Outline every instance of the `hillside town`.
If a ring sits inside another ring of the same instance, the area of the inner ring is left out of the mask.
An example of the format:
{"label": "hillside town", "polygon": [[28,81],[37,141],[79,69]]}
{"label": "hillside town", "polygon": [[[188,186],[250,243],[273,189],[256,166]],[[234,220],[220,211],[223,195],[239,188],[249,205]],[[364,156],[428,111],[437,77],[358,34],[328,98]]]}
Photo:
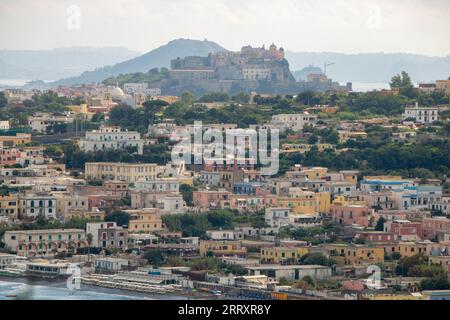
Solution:
{"label": "hillside town", "polygon": [[[144,82],[63,86],[50,90],[7,89],[0,93],[0,277],[44,279],[58,283],[72,275],[75,268],[81,285],[141,293],[145,295],[180,296],[194,298],[283,300],[292,299],[409,300],[450,299],[450,79],[414,85],[406,72],[393,76],[390,89],[359,93],[333,86],[324,75],[308,75],[309,79],[330,84],[297,91],[297,95],[246,90],[232,94],[213,86],[224,80],[294,82],[284,59],[284,52],[273,45],[268,50],[244,47],[241,52],[212,53],[208,58],[191,57],[173,60],[169,76],[180,81],[198,81],[215,89],[200,96],[184,90],[181,94],[168,95]],[[276,173],[266,174],[265,165],[249,155],[251,148],[262,149],[261,140],[257,145],[246,135],[242,141],[243,154],[232,152],[230,157],[204,157],[199,161],[191,161],[213,144],[204,137],[211,130],[220,138],[247,130],[277,132],[278,141],[270,140],[269,153],[278,155]],[[190,155],[182,161],[174,159],[183,132],[187,133]],[[191,144],[191,137],[196,136],[194,121],[203,121],[201,145]]]}

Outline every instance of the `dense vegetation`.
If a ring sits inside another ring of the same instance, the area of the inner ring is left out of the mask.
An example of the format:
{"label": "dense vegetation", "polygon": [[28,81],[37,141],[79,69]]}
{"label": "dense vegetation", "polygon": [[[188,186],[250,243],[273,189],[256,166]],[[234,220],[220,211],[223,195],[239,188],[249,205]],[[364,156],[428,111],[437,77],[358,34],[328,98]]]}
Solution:
{"label": "dense vegetation", "polygon": [[151,68],[147,73],[139,72],[135,73],[121,74],[117,76],[108,78],[103,81],[103,84],[108,85],[117,85],[121,87],[126,83],[145,83],[149,84],[163,80],[168,78],[169,74],[169,70],[166,68],[157,69],[159,68]]}
{"label": "dense vegetation", "polygon": [[84,169],[85,162],[119,162],[142,163],[155,163],[160,165],[164,165],[170,161],[171,157],[170,153],[168,150],[168,146],[164,144],[150,145],[144,146],[144,155],[137,155],[135,148],[129,148],[122,150],[109,150],[90,152],[86,152],[80,151],[76,145],[72,144],[69,144],[65,147],[63,160],[69,169]]}
{"label": "dense vegetation", "polygon": [[[42,93],[34,94],[31,100],[26,100],[23,102],[23,106],[14,106],[0,112],[0,120],[12,120],[12,125],[15,126],[27,125],[27,119],[29,115],[38,112],[55,112],[55,113],[67,111],[67,105],[79,105],[85,102],[80,97],[74,98],[61,97],[55,92],[49,91]],[[5,107],[6,105],[2,97],[4,98],[4,93],[0,93],[0,107]]]}
{"label": "dense vegetation", "polygon": [[383,173],[398,174],[407,177],[421,177],[425,178],[442,177],[450,174],[450,139],[440,139],[424,138],[427,142],[421,141],[409,143],[396,143],[392,142],[388,139],[382,139],[384,133],[380,131],[377,135],[369,136],[368,139],[354,142],[350,141],[343,146],[350,149],[339,153],[331,149],[328,149],[321,152],[315,147],[303,154],[298,153],[284,154],[280,156],[280,175],[294,164],[299,163],[308,166],[324,166],[335,170],[354,169],[358,169],[366,173]]}
{"label": "dense vegetation", "polygon": [[255,227],[260,227],[265,225],[264,220],[264,213],[260,213],[252,215],[245,215],[229,210],[220,210],[216,211],[212,211],[207,213],[172,215],[166,215],[162,216],[163,222],[170,231],[175,231],[182,232],[183,236],[195,236],[203,238],[207,238],[206,233],[207,230],[232,229],[239,223],[249,223]]}

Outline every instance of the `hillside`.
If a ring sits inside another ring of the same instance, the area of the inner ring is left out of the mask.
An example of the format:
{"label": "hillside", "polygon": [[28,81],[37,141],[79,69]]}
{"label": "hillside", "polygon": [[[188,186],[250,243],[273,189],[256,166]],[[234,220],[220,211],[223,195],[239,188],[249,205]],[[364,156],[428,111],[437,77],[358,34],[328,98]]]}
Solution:
{"label": "hillside", "polygon": [[170,42],[141,56],[110,66],[91,71],[84,72],[79,76],[57,81],[52,85],[67,85],[83,83],[100,82],[108,78],[122,74],[141,72],[146,72],[153,68],[166,67],[170,67],[170,60],[178,57],[195,56],[207,56],[210,52],[227,51],[215,42],[185,39],[177,39]]}

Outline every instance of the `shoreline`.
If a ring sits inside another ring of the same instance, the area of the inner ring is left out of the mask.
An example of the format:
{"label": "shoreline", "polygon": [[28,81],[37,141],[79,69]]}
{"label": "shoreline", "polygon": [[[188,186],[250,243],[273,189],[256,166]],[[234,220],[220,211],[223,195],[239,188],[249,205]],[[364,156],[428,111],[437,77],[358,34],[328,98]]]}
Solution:
{"label": "shoreline", "polygon": [[[115,289],[92,285],[81,284],[81,290],[75,290],[74,293],[78,292],[83,293],[83,292],[87,293],[91,292],[94,293],[110,295],[124,296],[138,300],[178,300],[201,299],[201,297],[194,297],[189,295],[182,291],[176,294],[160,295],[143,293],[129,290]],[[52,280],[35,278],[25,277],[14,277],[0,276],[0,284],[5,283],[15,284],[13,283],[44,287],[49,289],[53,288],[58,289],[67,289],[66,284],[66,280]],[[100,299],[104,301],[108,299]]]}

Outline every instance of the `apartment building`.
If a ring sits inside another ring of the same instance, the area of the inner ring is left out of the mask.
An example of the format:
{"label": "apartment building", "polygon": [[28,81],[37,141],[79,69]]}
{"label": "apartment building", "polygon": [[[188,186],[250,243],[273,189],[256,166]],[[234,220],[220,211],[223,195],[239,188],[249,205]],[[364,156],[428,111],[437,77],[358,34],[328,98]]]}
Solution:
{"label": "apartment building", "polygon": [[46,230],[30,230],[10,231],[6,231],[4,237],[5,246],[10,250],[22,256],[33,256],[43,254],[45,255],[57,252],[76,252],[76,248],[82,248],[87,246],[85,231],[81,229],[50,229]]}
{"label": "apartment building", "polygon": [[199,251],[201,256],[205,256],[210,253],[217,256],[244,256],[248,253],[246,247],[243,247],[241,241],[224,241],[204,240],[200,240],[199,247]]}
{"label": "apartment building", "polygon": [[270,207],[265,209],[265,223],[271,227],[278,227],[276,228],[284,227],[289,225],[289,222],[290,208],[284,207]]}
{"label": "apartment building", "polygon": [[92,241],[91,246],[101,248],[109,248],[107,249],[115,248],[126,249],[127,245],[128,237],[128,231],[122,227],[117,226],[117,222],[97,222],[93,223],[87,223],[86,228],[86,234],[92,234]]}
{"label": "apartment building", "polygon": [[147,181],[156,179],[160,171],[157,164],[149,163],[125,163],[103,162],[87,162],[85,165],[85,178],[92,180],[110,180],[125,181],[130,183],[142,180]]}
{"label": "apartment building", "polygon": [[81,150],[86,152],[111,149],[117,150],[124,149],[127,147],[137,147],[137,154],[143,154],[143,150],[144,142],[141,138],[139,132],[135,131],[124,131],[119,127],[102,127],[98,130],[90,131],[86,132],[85,137],[79,140],[79,146]]}
{"label": "apartment building", "polygon": [[16,219],[18,216],[18,197],[15,195],[0,195],[0,222],[4,219],[8,220],[12,219]]}
{"label": "apartment building", "polygon": [[7,146],[14,146],[26,144],[31,142],[31,134],[27,133],[15,133],[17,134],[13,136],[7,135],[9,136],[1,135],[0,138],[0,145]]}
{"label": "apartment building", "polygon": [[278,114],[272,116],[271,125],[277,128],[281,131],[291,130],[294,131],[299,131],[303,129],[305,125],[314,126],[317,121],[317,116],[309,114],[308,111],[300,114]]}
{"label": "apartment building", "polygon": [[129,213],[131,217],[128,228],[128,232],[139,233],[148,233],[163,230],[163,224],[161,219],[158,214],[158,209],[145,208],[140,210],[125,210],[125,212]]}
{"label": "apartment building", "polygon": [[403,120],[414,119],[414,121],[419,123],[426,124],[431,124],[435,121],[437,121],[440,119],[439,114],[439,108],[437,107],[419,107],[417,103],[414,107],[406,107],[404,113],[402,114],[402,118]]}
{"label": "apartment building", "polygon": [[52,126],[57,125],[62,125],[72,123],[74,120],[74,114],[67,112],[62,114],[44,113],[38,113],[34,115],[29,117],[28,121],[28,125],[30,126],[32,130],[36,132],[43,133],[47,132]]}
{"label": "apartment building", "polygon": [[433,240],[434,239],[443,239],[444,235],[450,233],[450,219],[443,217],[424,217],[422,225],[423,237],[425,239]]}
{"label": "apartment building", "polygon": [[212,240],[243,240],[244,238],[244,232],[243,232],[239,230],[207,230],[206,233],[208,237]]}
{"label": "apartment building", "polygon": [[308,247],[265,247],[260,249],[260,262],[263,263],[288,264],[293,264],[297,263],[300,258],[308,253],[309,251]]}
{"label": "apartment building", "polygon": [[232,193],[224,189],[220,189],[216,191],[210,190],[193,191],[193,205],[198,208],[206,210],[216,208],[221,208],[225,206],[230,206],[230,204]]}
{"label": "apartment building", "polygon": [[47,218],[56,218],[57,211],[56,208],[57,204],[57,200],[54,196],[33,194],[34,195],[23,195],[19,196],[18,206],[19,212],[19,216],[23,218],[36,218],[40,216]]}
{"label": "apartment building", "polygon": [[88,196],[82,196],[75,194],[69,194],[55,194],[55,198],[57,199],[56,204],[56,213],[58,217],[62,217],[66,218],[70,212],[77,211],[89,211],[89,201]]}
{"label": "apartment building", "polygon": [[339,263],[343,263],[345,265],[354,265],[352,266],[362,265],[382,263],[384,262],[384,249],[380,247],[372,247],[360,245],[348,245],[333,244],[325,246],[331,256]]}
{"label": "apartment building", "polygon": [[343,197],[338,197],[333,203],[331,207],[331,212],[332,220],[337,223],[343,225],[357,225],[363,227],[368,227],[371,214],[373,210],[361,203],[355,202],[350,202],[346,201]]}

